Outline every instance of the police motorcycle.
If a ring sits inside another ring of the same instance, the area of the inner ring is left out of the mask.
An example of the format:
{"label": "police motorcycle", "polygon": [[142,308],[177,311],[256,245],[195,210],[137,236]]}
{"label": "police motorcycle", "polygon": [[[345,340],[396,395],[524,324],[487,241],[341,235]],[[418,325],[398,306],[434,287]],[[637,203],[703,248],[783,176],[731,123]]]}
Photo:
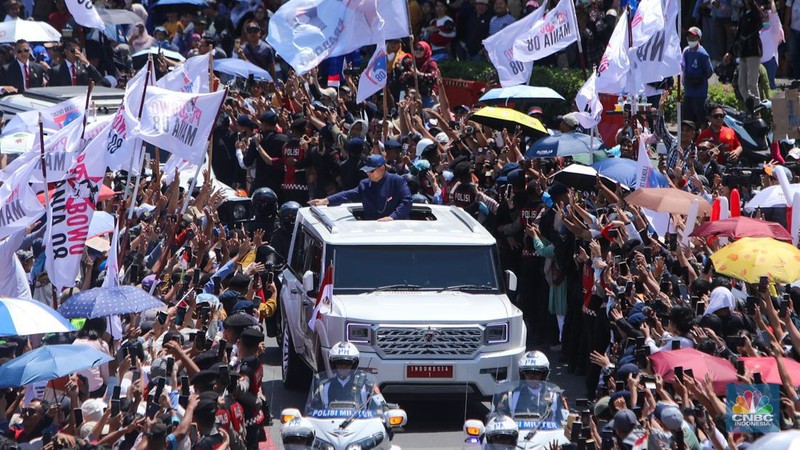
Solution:
{"label": "police motorcycle", "polygon": [[530,351],[519,360],[519,376],[499,383],[492,399],[492,408],[485,422],[475,419],[467,420],[464,424],[464,449],[508,450],[512,449],[547,450],[554,441],[561,445],[569,443],[564,430],[569,412],[562,398],[562,390],[556,385],[546,381],[549,375],[549,362],[546,356],[538,351]]}
{"label": "police motorcycle", "polygon": [[400,448],[391,444],[394,433],[401,430],[407,422],[406,412],[396,405],[387,403],[375,387],[374,379],[366,372],[358,369],[358,351],[354,345],[348,342],[341,342],[332,347],[329,359],[332,375],[325,371],[315,374],[303,415],[295,408],[284,409],[281,414],[281,436],[285,449],[356,450],[368,450],[372,449],[391,450]]}

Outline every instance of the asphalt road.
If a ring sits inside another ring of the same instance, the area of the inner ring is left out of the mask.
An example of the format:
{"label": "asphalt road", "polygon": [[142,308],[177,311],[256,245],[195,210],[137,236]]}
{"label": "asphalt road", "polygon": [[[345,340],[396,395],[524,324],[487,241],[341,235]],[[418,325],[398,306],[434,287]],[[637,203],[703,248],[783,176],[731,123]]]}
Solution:
{"label": "asphalt road", "polygon": [[[465,419],[482,419],[489,411],[489,403],[475,400],[467,402],[463,399],[419,401],[386,396],[388,401],[397,403],[407,412],[408,423],[404,432],[396,434],[392,443],[404,449],[461,449],[463,441],[462,427]],[[283,408],[296,407],[302,411],[306,401],[307,390],[294,391],[284,388],[281,379],[281,352],[274,339],[268,339],[265,360],[263,390],[270,401],[274,422],[269,429],[271,442],[261,448],[281,448],[279,415]],[[577,398],[583,396],[583,377],[578,377],[567,373],[565,365],[559,363],[559,354],[545,350],[551,362],[551,372],[550,381],[562,387],[571,403]]]}

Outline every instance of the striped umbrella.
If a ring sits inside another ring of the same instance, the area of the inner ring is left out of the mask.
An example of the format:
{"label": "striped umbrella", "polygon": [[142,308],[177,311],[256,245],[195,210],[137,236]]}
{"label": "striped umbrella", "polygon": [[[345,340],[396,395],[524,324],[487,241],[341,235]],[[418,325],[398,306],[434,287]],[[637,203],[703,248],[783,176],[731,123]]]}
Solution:
{"label": "striped umbrella", "polygon": [[35,301],[4,297],[0,297],[0,336],[22,336],[34,334],[57,333],[75,331],[74,327],[60,314],[45,304]]}

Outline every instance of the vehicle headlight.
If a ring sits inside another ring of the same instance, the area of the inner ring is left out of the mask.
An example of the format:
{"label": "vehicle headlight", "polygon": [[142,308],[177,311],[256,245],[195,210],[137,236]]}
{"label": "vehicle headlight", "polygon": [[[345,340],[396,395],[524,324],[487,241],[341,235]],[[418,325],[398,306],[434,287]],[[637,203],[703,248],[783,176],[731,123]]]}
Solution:
{"label": "vehicle headlight", "polygon": [[371,333],[371,329],[369,325],[365,324],[351,323],[347,323],[347,341],[354,343],[370,343]]}
{"label": "vehicle headlight", "polygon": [[508,322],[503,322],[501,323],[492,323],[487,325],[484,331],[484,340],[485,344],[493,344],[504,343],[508,342]]}
{"label": "vehicle headlight", "polygon": [[328,442],[318,438],[314,440],[313,449],[326,450],[334,450],[335,448],[332,444]]}
{"label": "vehicle headlight", "polygon": [[367,438],[358,441],[347,446],[345,450],[370,450],[375,448],[381,444],[385,438],[385,434],[383,432],[379,432],[374,434]]}
{"label": "vehicle headlight", "polygon": [[243,204],[240,203],[233,206],[232,209],[232,213],[234,220],[239,221],[248,219],[247,214],[247,207]]}

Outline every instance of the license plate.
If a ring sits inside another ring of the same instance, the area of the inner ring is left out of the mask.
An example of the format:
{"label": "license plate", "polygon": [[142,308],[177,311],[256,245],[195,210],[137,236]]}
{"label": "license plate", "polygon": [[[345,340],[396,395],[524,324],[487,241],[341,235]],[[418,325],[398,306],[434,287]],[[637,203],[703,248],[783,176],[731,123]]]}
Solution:
{"label": "license plate", "polygon": [[453,366],[449,365],[410,365],[406,367],[406,374],[407,378],[453,378]]}

